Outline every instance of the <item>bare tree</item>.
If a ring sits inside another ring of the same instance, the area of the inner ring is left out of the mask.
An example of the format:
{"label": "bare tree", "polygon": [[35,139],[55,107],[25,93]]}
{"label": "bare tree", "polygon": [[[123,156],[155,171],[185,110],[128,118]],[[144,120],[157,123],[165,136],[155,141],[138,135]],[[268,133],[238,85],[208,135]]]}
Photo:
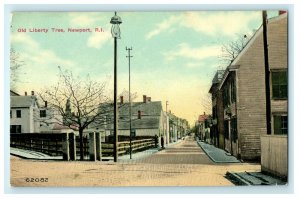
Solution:
{"label": "bare tree", "polygon": [[19,74],[20,68],[24,65],[24,61],[21,60],[19,53],[18,53],[12,48],[11,47],[10,54],[10,85],[11,89],[16,89],[18,81],[19,81]]}
{"label": "bare tree", "polygon": [[[123,96],[124,99],[123,102],[129,102],[129,91],[124,89],[121,93],[120,95],[119,93],[119,96]],[[133,92],[135,93],[131,93],[131,102],[133,102],[137,97],[137,92]]]}
{"label": "bare tree", "polygon": [[244,48],[246,46],[250,39],[250,36],[245,34],[246,35],[238,35],[237,40],[231,42],[227,44],[223,44],[222,49],[221,48],[222,52],[221,58],[223,62],[224,61],[227,65],[231,63]]}
{"label": "bare tree", "polygon": [[71,71],[64,71],[59,67],[60,71],[59,82],[54,86],[49,88],[44,92],[39,94],[39,95],[43,101],[47,101],[47,108],[52,110],[52,114],[46,122],[53,122],[73,128],[73,130],[75,126],[79,132],[80,146],[80,159],[83,160],[83,132],[89,125],[97,120],[103,119],[103,112],[99,111],[99,107],[104,104],[111,104],[108,99],[104,94],[106,83],[100,83],[96,81],[91,80],[88,75],[85,79],[77,77],[75,78]]}
{"label": "bare tree", "polygon": [[200,100],[200,104],[202,108],[206,113],[207,111],[207,114],[210,114],[212,110],[212,102],[211,95],[208,93],[202,93],[201,96]]}

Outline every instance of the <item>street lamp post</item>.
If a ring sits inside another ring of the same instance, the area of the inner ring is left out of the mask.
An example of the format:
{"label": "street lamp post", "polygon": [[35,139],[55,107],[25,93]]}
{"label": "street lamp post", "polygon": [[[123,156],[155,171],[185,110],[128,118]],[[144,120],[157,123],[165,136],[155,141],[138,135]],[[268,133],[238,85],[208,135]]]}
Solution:
{"label": "street lamp post", "polygon": [[118,129],[118,118],[117,99],[117,39],[120,39],[120,31],[119,24],[123,23],[122,22],[121,18],[118,16],[117,15],[116,11],[115,14],[111,19],[110,23],[112,24],[111,32],[112,36],[114,39],[114,162],[117,162],[118,152],[118,133],[117,135]]}

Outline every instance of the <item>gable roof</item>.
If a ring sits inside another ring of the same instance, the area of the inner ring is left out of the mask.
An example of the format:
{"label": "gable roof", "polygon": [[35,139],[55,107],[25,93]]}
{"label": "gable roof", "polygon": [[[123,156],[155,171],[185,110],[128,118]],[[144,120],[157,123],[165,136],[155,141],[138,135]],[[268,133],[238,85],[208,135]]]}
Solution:
{"label": "gable roof", "polygon": [[19,96],[21,95],[11,90],[10,91],[10,96]]}
{"label": "gable roof", "polygon": [[10,99],[10,107],[13,108],[28,108],[32,106],[33,106],[34,102],[38,105],[37,102],[37,98],[34,96],[11,96]]}
{"label": "gable roof", "polygon": [[[155,101],[151,102],[145,102],[147,103],[141,102],[133,102],[132,105],[131,109],[132,111],[132,115],[137,115],[139,110],[140,112],[141,110],[142,115],[160,116],[162,109],[162,105],[161,101]],[[123,103],[125,104],[120,105],[119,114],[122,115],[128,115],[129,109],[129,103]]]}
{"label": "gable roof", "polygon": [[198,120],[198,122],[203,122],[210,116],[205,114],[203,115],[199,115]]}

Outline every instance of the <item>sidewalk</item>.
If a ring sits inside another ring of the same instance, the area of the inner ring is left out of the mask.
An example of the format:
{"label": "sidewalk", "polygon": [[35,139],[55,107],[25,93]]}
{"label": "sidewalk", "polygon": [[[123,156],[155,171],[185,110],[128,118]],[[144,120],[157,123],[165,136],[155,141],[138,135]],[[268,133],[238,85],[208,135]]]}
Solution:
{"label": "sidewalk", "polygon": [[[15,148],[10,147],[10,154],[16,156],[27,159],[40,160],[61,160],[63,159],[62,156],[51,156],[37,151],[33,151]],[[130,155],[129,154],[121,156],[118,157],[119,160],[123,162],[128,161],[140,159],[146,157],[155,153],[159,151],[159,148],[153,148],[141,152],[133,153],[132,155],[132,159],[130,159]],[[102,160],[105,161],[113,160],[113,157],[102,157]],[[78,159],[81,157],[77,156],[77,160]]]}
{"label": "sidewalk", "polygon": [[[287,183],[286,179],[279,178],[268,174],[267,173],[257,172],[236,172],[228,171],[225,176],[226,178],[236,185],[283,185],[287,184]],[[241,163],[240,161],[236,159],[236,158],[225,151],[214,146],[201,141],[197,141],[198,144],[210,158],[212,160],[217,163]]]}
{"label": "sidewalk", "polygon": [[62,160],[62,156],[51,156],[44,153],[39,152],[35,151],[33,151],[21,149],[11,147],[10,150],[10,154],[13,155],[23,158],[29,159],[44,160]]}
{"label": "sidewalk", "polygon": [[[128,154],[121,156],[118,157],[119,161],[124,162],[128,162],[138,160],[147,157],[160,151],[162,150],[164,150],[159,147],[158,148],[154,148],[148,149],[144,151],[133,153],[132,154],[132,159],[130,159],[130,155]],[[182,140],[178,140],[177,142],[170,143],[165,147],[169,147],[177,144],[181,142],[182,142]],[[108,158],[102,158],[105,160],[113,160],[112,156],[111,158],[107,157]]]}
{"label": "sidewalk", "polygon": [[197,141],[198,144],[210,158],[210,159],[216,163],[241,163],[238,159],[225,151],[221,149],[217,148],[214,146],[201,141]]}

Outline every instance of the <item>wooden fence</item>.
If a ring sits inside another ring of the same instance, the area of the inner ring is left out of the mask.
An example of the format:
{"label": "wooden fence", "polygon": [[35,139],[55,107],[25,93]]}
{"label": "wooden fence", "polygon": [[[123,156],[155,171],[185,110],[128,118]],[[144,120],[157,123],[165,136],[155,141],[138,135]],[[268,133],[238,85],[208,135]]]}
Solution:
{"label": "wooden fence", "polygon": [[[150,139],[135,140],[131,142],[132,146],[132,153],[142,151],[151,148],[155,147],[155,142],[154,138],[148,138]],[[118,142],[118,155],[122,155],[130,153],[130,141],[121,141],[123,142]],[[102,144],[102,155],[105,156],[113,156],[113,144],[103,143]]]}
{"label": "wooden fence", "polygon": [[11,147],[23,149],[28,150],[36,151],[40,152],[45,153],[51,156],[59,156],[63,155],[62,146],[63,139],[63,135],[61,134],[51,134],[31,133],[22,133],[20,134],[11,134],[10,137],[10,145]]}
{"label": "wooden fence", "polygon": [[[51,133],[47,134],[41,133],[22,133],[20,134],[10,134],[10,146],[27,150],[31,150],[40,152],[45,153],[51,156],[63,156],[63,160],[72,160],[77,159],[80,155],[80,148],[79,137],[74,138],[74,133],[65,134],[67,133],[57,134]],[[92,160],[91,155],[95,156],[96,155],[101,156],[96,158],[113,156],[113,144],[104,142],[100,143],[101,147],[101,152],[96,145],[95,139],[91,140],[89,136],[95,138],[95,132],[94,135],[84,135],[83,142],[84,160]],[[141,151],[151,148],[155,147],[155,142],[154,138],[146,138],[148,139],[135,140],[131,141],[132,154],[133,153]],[[118,156],[124,155],[130,153],[130,141],[123,141],[118,143]],[[91,153],[91,152],[90,145],[94,145],[91,148],[95,148],[96,153]],[[90,143],[95,142],[92,144]]]}

